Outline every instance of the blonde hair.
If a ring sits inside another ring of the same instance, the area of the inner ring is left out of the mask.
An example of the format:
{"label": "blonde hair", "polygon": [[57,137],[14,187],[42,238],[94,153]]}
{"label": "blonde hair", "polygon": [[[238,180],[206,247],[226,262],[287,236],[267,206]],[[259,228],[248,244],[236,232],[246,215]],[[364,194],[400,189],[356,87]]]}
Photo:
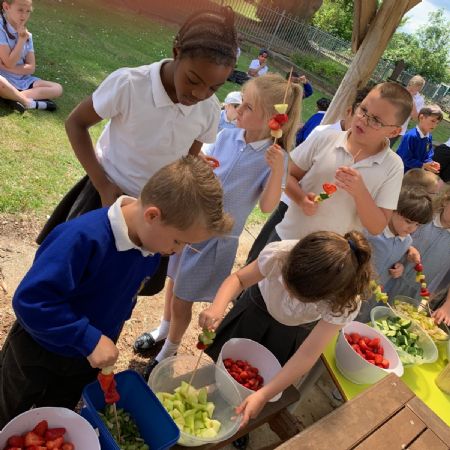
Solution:
{"label": "blonde hair", "polygon": [[434,189],[439,182],[440,178],[435,174],[431,172],[421,168],[414,168],[407,171],[404,176],[402,183],[402,187],[409,186],[418,186],[422,187],[429,193],[434,193]]}
{"label": "blonde hair", "polygon": [[288,254],[282,266],[282,275],[284,283],[291,294],[302,302],[311,303],[323,300],[327,301],[334,313],[352,312],[356,310],[361,298],[368,298],[370,281],[374,272],[371,265],[371,248],[366,238],[359,231],[352,231],[342,236],[333,232],[321,231],[312,233],[300,240]]}
{"label": "blonde hair", "polygon": [[410,80],[409,79],[408,86],[412,86],[417,87],[421,89],[423,88],[425,84],[425,80],[422,76],[418,75],[414,75]]}
{"label": "blonde hair", "polygon": [[413,104],[413,100],[411,95],[406,88],[395,82],[385,82],[374,86],[372,90],[379,91],[380,97],[392,104],[397,110],[397,116],[399,123],[396,125],[401,126],[411,115]]}
{"label": "blonde hair", "polygon": [[223,199],[223,191],[220,182],[209,165],[200,158],[192,156],[186,156],[162,168],[153,175],[142,190],[140,197],[141,201],[144,206],[152,205],[160,208],[163,222],[180,230],[185,230],[197,223],[216,235],[222,235],[231,232],[234,221],[230,215],[224,212]]}
{"label": "blonde hair", "polygon": [[446,206],[450,203],[450,184],[446,183],[435,197],[433,200],[433,208],[435,213],[441,214]]}
{"label": "blonde hair", "polygon": [[[263,112],[265,118],[268,122],[273,115],[277,113],[273,105],[283,103],[286,89],[288,82],[281,75],[269,73],[252,79],[245,83],[243,87],[243,93],[249,85],[254,86],[258,92],[257,101]],[[280,145],[288,152],[294,147],[295,138],[300,122],[302,95],[303,97],[303,88],[295,83],[290,83],[285,102],[289,105],[286,113],[289,121],[282,126],[283,135],[279,140]]]}

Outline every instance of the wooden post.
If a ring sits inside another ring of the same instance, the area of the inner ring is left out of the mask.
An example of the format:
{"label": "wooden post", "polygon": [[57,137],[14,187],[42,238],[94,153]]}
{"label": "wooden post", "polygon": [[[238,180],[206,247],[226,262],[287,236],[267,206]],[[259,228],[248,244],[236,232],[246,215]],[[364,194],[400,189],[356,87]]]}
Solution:
{"label": "wooden post", "polygon": [[352,49],[353,53],[356,53],[365,37],[369,28],[370,24],[376,15],[377,9],[377,0],[354,0],[353,28],[352,35]]}
{"label": "wooden post", "polygon": [[346,108],[352,103],[357,90],[366,85],[369,79],[393,34],[405,13],[422,0],[384,0],[381,5],[375,17],[372,21],[365,37],[352,61],[352,62],[341,83],[321,124],[329,124],[334,123],[344,117]]}

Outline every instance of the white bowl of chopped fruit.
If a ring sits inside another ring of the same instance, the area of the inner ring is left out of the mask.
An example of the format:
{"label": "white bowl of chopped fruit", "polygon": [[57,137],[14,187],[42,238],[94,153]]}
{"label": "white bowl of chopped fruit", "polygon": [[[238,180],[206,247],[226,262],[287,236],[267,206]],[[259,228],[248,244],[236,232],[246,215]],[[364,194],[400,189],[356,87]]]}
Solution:
{"label": "white bowl of chopped fruit", "polygon": [[198,364],[198,356],[180,355],[164,359],[156,366],[149,377],[148,384],[180,429],[180,438],[178,443],[184,446],[197,446],[224,441],[234,435],[239,429],[242,417],[236,415],[235,408],[240,405],[243,399],[233,382],[223,377],[219,383],[216,379],[216,366],[210,359],[202,358]]}

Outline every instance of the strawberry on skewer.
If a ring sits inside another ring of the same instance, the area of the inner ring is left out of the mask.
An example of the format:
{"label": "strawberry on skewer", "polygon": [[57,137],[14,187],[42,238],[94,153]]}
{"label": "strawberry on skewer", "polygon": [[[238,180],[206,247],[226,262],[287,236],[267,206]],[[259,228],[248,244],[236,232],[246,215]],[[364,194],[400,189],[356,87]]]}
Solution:
{"label": "strawberry on skewer", "polygon": [[116,382],[114,379],[114,366],[108,366],[100,371],[97,378],[104,394],[106,404],[111,404],[113,407],[119,443],[120,443],[121,439],[120,425],[118,420],[116,403],[120,400],[120,396],[116,388]]}
{"label": "strawberry on skewer", "polygon": [[321,186],[323,187],[323,191],[314,198],[314,202],[318,203],[323,201],[324,200],[329,198],[337,191],[337,187],[333,184],[329,183],[325,183]]}

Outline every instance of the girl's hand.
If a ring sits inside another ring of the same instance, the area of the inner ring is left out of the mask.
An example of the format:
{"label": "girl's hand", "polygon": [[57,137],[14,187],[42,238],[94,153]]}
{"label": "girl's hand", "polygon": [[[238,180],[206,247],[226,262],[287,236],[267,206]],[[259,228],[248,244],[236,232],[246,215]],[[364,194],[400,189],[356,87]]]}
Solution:
{"label": "girl's hand", "polygon": [[213,304],[207,308],[200,313],[199,318],[199,326],[202,328],[213,329],[214,331],[218,327],[222,320],[224,315],[224,311],[222,311],[216,307]]}
{"label": "girl's hand", "polygon": [[443,322],[448,326],[450,326],[450,304],[447,300],[442,306],[432,313],[432,316],[438,325],[442,322]]}
{"label": "girl's hand", "polygon": [[102,335],[98,343],[91,354],[87,358],[91,366],[91,367],[100,369],[106,367],[110,366],[114,366],[118,358],[119,350],[111,339],[104,335]]}
{"label": "girl's hand", "polygon": [[284,168],[284,150],[277,144],[272,144],[266,152],[265,157],[267,163],[273,172],[282,172]]}
{"label": "girl's hand", "polygon": [[312,192],[310,192],[306,194],[306,195],[301,201],[299,205],[302,209],[305,215],[310,216],[314,215],[316,212],[318,208],[318,203],[314,201],[316,194]]}
{"label": "girl's hand", "polygon": [[256,392],[247,397],[236,409],[236,414],[243,414],[242,424],[241,422],[240,428],[244,428],[248,423],[250,419],[258,416],[261,411],[268,400],[261,391],[256,391]]}
{"label": "girl's hand", "polygon": [[29,32],[25,26],[20,26],[17,31],[18,33],[19,39],[23,40],[27,40],[31,37],[31,33]]}
{"label": "girl's hand", "polygon": [[421,261],[421,257],[419,251],[414,247],[412,246],[408,249],[407,254],[407,260],[414,264],[419,264]]}
{"label": "girl's hand", "polygon": [[404,265],[398,262],[394,264],[394,265],[390,270],[389,268],[389,273],[392,278],[397,279],[395,278],[399,278],[403,275],[404,269]]}
{"label": "girl's hand", "polygon": [[357,197],[364,193],[367,189],[361,176],[359,172],[355,169],[351,167],[345,166],[337,168],[335,177],[337,187],[344,190],[354,197]]}
{"label": "girl's hand", "polygon": [[440,164],[436,162],[432,161],[431,162],[425,163],[423,165],[423,169],[426,170],[430,171],[436,174],[438,174],[440,170]]}
{"label": "girl's hand", "polygon": [[101,199],[102,205],[102,207],[111,206],[123,193],[121,189],[116,185],[110,182],[109,183],[105,185],[105,186],[98,190]]}

